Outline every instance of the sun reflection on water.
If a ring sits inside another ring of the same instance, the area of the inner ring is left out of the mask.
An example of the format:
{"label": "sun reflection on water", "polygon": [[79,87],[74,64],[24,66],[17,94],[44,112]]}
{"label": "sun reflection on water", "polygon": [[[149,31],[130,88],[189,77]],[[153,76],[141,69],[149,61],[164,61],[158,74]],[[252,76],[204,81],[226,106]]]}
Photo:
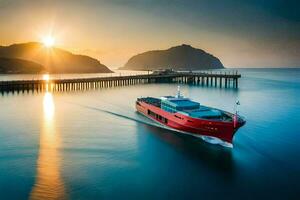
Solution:
{"label": "sun reflection on water", "polygon": [[43,80],[47,82],[49,82],[50,78],[49,74],[44,74],[43,76]]}
{"label": "sun reflection on water", "polygon": [[43,116],[42,130],[40,136],[40,140],[39,153],[37,163],[37,169],[36,180],[30,195],[30,199],[66,199],[65,195],[64,184],[60,173],[61,157],[59,150],[60,144],[60,138],[58,133],[55,128],[55,106],[51,92],[46,92],[43,99]]}
{"label": "sun reflection on water", "polygon": [[46,92],[44,96],[43,103],[43,107],[45,122],[48,123],[53,120],[55,107],[54,106],[53,97],[51,93],[50,92]]}

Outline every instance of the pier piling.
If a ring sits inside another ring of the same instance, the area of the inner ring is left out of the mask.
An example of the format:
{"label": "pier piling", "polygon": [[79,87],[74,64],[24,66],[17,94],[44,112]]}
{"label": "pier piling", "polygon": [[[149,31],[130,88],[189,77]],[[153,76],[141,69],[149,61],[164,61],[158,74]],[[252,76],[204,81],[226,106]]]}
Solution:
{"label": "pier piling", "polygon": [[116,87],[122,86],[151,83],[173,83],[188,84],[205,86],[216,87],[234,88],[238,88],[238,81],[241,75],[236,72],[232,73],[222,72],[224,73],[213,72],[209,73],[205,72],[174,72],[167,74],[147,74],[141,75],[119,76],[104,77],[86,78],[64,79],[38,80],[20,80],[4,81],[0,81],[0,93],[8,92],[21,91],[23,92],[28,91],[34,91],[41,92],[49,90],[57,92],[70,91],[83,90],[103,88]]}

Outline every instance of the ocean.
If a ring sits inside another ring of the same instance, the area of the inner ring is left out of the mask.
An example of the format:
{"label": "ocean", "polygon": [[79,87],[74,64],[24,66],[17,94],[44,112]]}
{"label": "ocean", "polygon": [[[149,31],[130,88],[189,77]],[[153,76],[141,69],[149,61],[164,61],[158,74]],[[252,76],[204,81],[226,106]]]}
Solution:
{"label": "ocean", "polygon": [[[242,75],[238,89],[206,87],[194,85],[181,85],[181,90],[184,95],[203,104],[233,112],[236,100],[240,100],[239,113],[246,118],[247,124],[236,133],[232,148],[209,144],[197,138],[170,131],[156,126],[135,111],[135,99],[142,96],[152,96],[175,95],[178,84],[151,84],[128,86],[84,91],[0,94],[0,200],[41,199],[192,199],[299,199],[300,189],[300,69],[238,69]],[[17,77],[12,75],[0,75],[0,80],[9,80]],[[28,75],[18,75],[17,78],[28,79]]]}

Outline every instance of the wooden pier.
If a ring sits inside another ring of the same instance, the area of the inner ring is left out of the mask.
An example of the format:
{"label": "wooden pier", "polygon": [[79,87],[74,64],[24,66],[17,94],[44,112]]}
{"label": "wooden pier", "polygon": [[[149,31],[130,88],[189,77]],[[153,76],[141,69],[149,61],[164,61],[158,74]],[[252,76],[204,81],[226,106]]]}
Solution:
{"label": "wooden pier", "polygon": [[35,91],[39,92],[48,91],[56,92],[65,91],[86,90],[93,89],[114,87],[140,84],[159,83],[172,83],[189,84],[205,86],[225,88],[238,88],[238,80],[241,76],[237,71],[225,72],[219,71],[215,72],[214,71],[210,72],[175,72],[167,74],[150,74],[140,75],[118,76],[105,77],[85,78],[63,79],[37,80],[20,80],[4,81],[0,81],[0,93],[17,91],[15,92]]}

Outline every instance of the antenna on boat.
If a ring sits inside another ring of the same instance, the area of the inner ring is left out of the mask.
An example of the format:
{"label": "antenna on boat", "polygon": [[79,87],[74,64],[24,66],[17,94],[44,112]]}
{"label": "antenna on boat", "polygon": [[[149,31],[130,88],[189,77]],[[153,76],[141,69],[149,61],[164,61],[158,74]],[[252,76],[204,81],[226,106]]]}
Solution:
{"label": "antenna on boat", "polygon": [[176,98],[180,98],[181,96],[180,90],[180,86],[178,85],[177,89],[177,93]]}
{"label": "antenna on boat", "polygon": [[238,107],[240,104],[239,100],[237,100],[235,106],[235,113],[233,117],[233,124],[234,128],[236,128],[238,123]]}
{"label": "antenna on boat", "polygon": [[238,114],[238,106],[240,105],[240,101],[238,100],[236,101],[235,110],[235,114]]}

